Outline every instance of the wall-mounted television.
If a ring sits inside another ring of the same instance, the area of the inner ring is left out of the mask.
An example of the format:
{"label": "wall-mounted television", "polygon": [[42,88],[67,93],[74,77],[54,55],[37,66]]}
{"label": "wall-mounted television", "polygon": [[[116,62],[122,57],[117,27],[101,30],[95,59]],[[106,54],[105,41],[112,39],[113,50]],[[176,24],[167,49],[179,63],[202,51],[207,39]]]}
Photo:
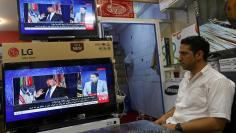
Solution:
{"label": "wall-mounted television", "polygon": [[[48,125],[52,124],[60,123],[64,126],[69,123],[70,120],[77,120],[77,117],[81,114],[87,119],[110,115],[116,111],[116,105],[114,83],[113,72],[113,68],[111,59],[105,58],[93,59],[54,61],[26,62],[28,63],[8,63],[3,65],[3,81],[4,85],[3,89],[4,99],[4,116],[5,126],[7,131],[16,130],[23,128],[29,129],[38,128],[47,129],[52,127],[47,127]],[[86,120],[79,120],[75,123],[82,122]]]}
{"label": "wall-mounted television", "polygon": [[96,9],[95,0],[17,0],[18,4],[19,28],[20,35],[20,39],[25,40],[40,40],[59,39],[63,39],[86,38],[95,38],[98,36],[96,16]]}

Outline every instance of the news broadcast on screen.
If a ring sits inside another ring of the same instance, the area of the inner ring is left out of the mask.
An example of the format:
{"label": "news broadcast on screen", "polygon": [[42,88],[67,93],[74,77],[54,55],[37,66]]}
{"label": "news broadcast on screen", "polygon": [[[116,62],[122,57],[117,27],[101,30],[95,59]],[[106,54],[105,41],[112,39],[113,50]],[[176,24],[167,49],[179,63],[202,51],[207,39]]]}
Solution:
{"label": "news broadcast on screen", "polygon": [[13,69],[4,71],[5,79],[5,85],[6,107],[8,111],[6,117],[7,122],[14,121],[40,117],[48,115],[54,111],[77,107],[108,103],[110,102],[109,97],[109,93],[111,88],[112,80],[111,74],[112,70],[111,66],[108,64],[97,64],[93,65],[68,65],[53,67],[47,67],[33,68],[25,67],[19,68],[12,70]]}
{"label": "news broadcast on screen", "polygon": [[61,35],[59,36],[66,35],[72,35],[80,37],[83,35],[87,37],[89,32],[94,32],[95,35],[96,27],[96,19],[95,2],[92,0],[18,0],[18,10],[20,30],[21,35],[42,35],[46,36],[53,35]]}

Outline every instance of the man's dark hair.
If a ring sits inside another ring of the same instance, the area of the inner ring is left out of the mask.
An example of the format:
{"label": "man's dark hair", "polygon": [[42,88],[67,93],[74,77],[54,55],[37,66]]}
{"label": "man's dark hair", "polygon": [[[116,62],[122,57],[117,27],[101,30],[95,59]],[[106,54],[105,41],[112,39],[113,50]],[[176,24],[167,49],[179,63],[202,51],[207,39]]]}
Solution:
{"label": "man's dark hair", "polygon": [[210,45],[203,37],[199,36],[189,36],[191,37],[187,37],[181,40],[181,44],[189,45],[190,46],[193,53],[194,54],[195,54],[200,50],[202,50],[204,54],[203,57],[206,62],[209,54],[209,49]]}
{"label": "man's dark hair", "polygon": [[94,76],[99,77],[99,74],[97,73],[93,73],[90,75],[96,75]]}

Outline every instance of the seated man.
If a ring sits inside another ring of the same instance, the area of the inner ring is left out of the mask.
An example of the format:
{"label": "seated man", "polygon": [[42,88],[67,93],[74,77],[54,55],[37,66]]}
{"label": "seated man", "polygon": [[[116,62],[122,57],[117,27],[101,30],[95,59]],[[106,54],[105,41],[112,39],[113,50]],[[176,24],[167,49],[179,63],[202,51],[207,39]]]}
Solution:
{"label": "seated man", "polygon": [[179,53],[180,53],[179,61],[184,70],[189,70],[185,73],[184,77],[179,86],[179,90],[175,105],[172,109],[154,122],[168,128],[173,129],[187,133],[206,133],[221,132],[224,128],[226,123],[230,121],[231,111],[232,104],[235,91],[235,84],[230,80],[207,64],[207,59],[209,52],[209,44],[206,40],[199,36],[194,36],[185,38],[181,42],[180,49]]}
{"label": "seated man", "polygon": [[42,89],[38,90],[35,97],[36,97],[36,100],[49,100],[53,98],[58,98],[62,97],[60,98],[64,97],[64,98],[68,97],[67,92],[68,90],[66,88],[57,86],[57,83],[55,79],[53,78],[51,78],[47,80],[47,86],[49,86],[45,89]]}
{"label": "seated man", "polygon": [[108,94],[107,84],[106,81],[101,80],[99,79],[99,75],[98,73],[94,73],[90,75],[90,81],[85,83],[85,85],[83,91],[83,95],[86,96],[92,95],[103,94]]}

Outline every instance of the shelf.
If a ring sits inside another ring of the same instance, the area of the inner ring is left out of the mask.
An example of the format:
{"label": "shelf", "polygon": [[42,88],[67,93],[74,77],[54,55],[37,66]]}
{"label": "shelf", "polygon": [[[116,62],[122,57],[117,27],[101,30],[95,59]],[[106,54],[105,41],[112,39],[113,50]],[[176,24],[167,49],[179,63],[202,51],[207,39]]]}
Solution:
{"label": "shelf", "polygon": [[195,0],[160,0],[159,4],[160,6],[160,11],[163,12],[167,11],[168,10],[185,10],[186,12],[187,8],[186,5],[187,5],[193,2]]}
{"label": "shelf", "polygon": [[164,67],[164,71],[174,71],[177,70],[173,67]]}
{"label": "shelf", "polygon": [[180,70],[180,64],[173,64],[169,66],[164,66],[163,69],[165,71],[173,71]]}

